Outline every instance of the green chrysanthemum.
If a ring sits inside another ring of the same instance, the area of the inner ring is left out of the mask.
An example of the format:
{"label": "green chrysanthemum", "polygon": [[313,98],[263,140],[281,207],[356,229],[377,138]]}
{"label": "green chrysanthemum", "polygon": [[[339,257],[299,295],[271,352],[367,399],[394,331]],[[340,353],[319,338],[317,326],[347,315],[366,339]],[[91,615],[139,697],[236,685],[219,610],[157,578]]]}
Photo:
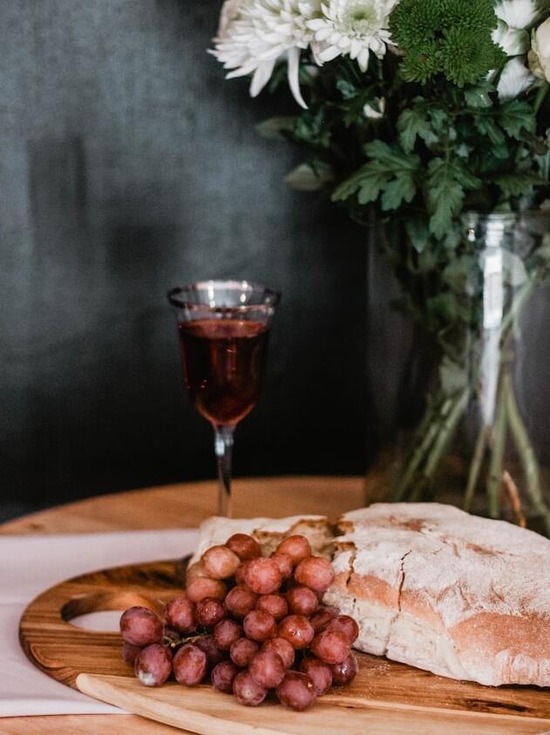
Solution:
{"label": "green chrysanthemum", "polygon": [[407,81],[425,82],[437,74],[442,73],[446,79],[460,87],[477,81],[492,69],[501,65],[505,60],[504,52],[492,41],[492,33],[497,23],[492,0],[401,0],[390,16],[390,29],[393,41],[404,54],[401,66],[401,75]]}

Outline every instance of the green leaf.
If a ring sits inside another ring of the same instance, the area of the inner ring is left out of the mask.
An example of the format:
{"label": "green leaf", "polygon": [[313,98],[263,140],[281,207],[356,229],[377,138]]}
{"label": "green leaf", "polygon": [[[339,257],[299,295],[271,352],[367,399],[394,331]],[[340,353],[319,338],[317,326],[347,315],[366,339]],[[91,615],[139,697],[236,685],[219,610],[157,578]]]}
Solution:
{"label": "green leaf", "polygon": [[489,139],[491,143],[491,146],[499,146],[505,144],[505,137],[503,131],[500,129],[495,120],[491,115],[478,115],[475,119],[475,123],[477,128],[482,135],[486,135]]}
{"label": "green leaf", "polygon": [[431,121],[433,131],[438,135],[447,135],[450,121],[448,113],[443,109],[436,107],[431,107],[429,111],[429,117]]}
{"label": "green leaf", "polygon": [[505,198],[516,197],[526,195],[531,193],[536,185],[545,184],[542,179],[534,175],[519,173],[513,174],[506,174],[493,179],[494,183],[500,188]]}
{"label": "green leaf", "polygon": [[493,161],[497,160],[500,167],[500,161],[505,160],[510,158],[511,154],[510,147],[505,141],[500,144],[495,143],[492,147],[490,151],[490,156],[486,157],[489,158]]}
{"label": "green leaf", "polygon": [[420,159],[415,155],[407,155],[399,148],[390,146],[382,141],[376,140],[365,145],[364,150],[366,155],[370,160],[354,174],[335,189],[332,196],[333,201],[342,201],[357,193],[358,204],[365,204],[375,201],[380,197],[381,208],[386,211],[396,209],[404,202],[410,202],[416,194],[416,184],[414,178]]}
{"label": "green leaf", "polygon": [[465,189],[474,190],[481,188],[482,182],[478,177],[471,173],[462,161],[449,162],[450,169],[456,181],[461,184]]}
{"label": "green leaf", "polygon": [[364,145],[364,151],[367,156],[380,162],[387,170],[394,171],[405,170],[407,169],[412,170],[417,167],[419,160],[418,156],[404,153],[399,148],[391,146],[380,140],[375,140]]}
{"label": "green leaf", "polygon": [[424,110],[413,107],[413,108],[404,110],[399,117],[397,123],[397,129],[399,133],[399,141],[404,151],[409,153],[413,151],[416,140],[418,136],[426,135],[429,130],[429,126],[426,115]]}
{"label": "green leaf", "polygon": [[482,184],[481,180],[469,172],[461,162],[435,158],[428,164],[428,172],[426,198],[428,209],[431,215],[430,222],[430,230],[437,238],[444,238],[452,228],[452,218],[459,213],[463,203],[465,191],[479,189]]}
{"label": "green leaf", "polygon": [[[369,164],[365,164],[351,176],[334,189],[331,197],[333,201],[344,201],[357,192],[362,187],[363,183],[367,186],[372,186],[371,180],[374,176],[369,167]],[[374,199],[377,197],[381,187],[379,185],[376,193]],[[386,181],[388,177],[386,175],[383,180]]]}
{"label": "green leaf", "polygon": [[436,158],[431,160],[428,169],[426,199],[429,211],[431,215],[429,224],[430,230],[436,237],[442,238],[451,226],[453,218],[460,210],[464,199],[464,188],[456,179],[453,165],[441,158]]}
{"label": "green leaf", "polygon": [[517,99],[513,99],[502,105],[499,123],[510,137],[520,140],[524,137],[524,131],[534,132],[536,128],[536,116],[532,108],[527,102]]}
{"label": "green leaf", "polygon": [[331,133],[330,126],[327,125],[327,110],[323,104],[317,110],[307,110],[298,116],[293,131],[293,138],[297,141],[311,145],[329,149],[331,141]]}
{"label": "green leaf", "polygon": [[400,173],[392,180],[387,183],[384,188],[384,192],[381,198],[381,206],[384,211],[395,210],[404,202],[409,203],[413,200],[416,193],[416,184],[413,176],[407,170]]}
{"label": "green leaf", "polygon": [[358,193],[358,200],[360,204],[365,204],[373,202],[379,197],[392,177],[386,172],[382,171],[378,171],[373,167],[367,166],[368,170],[361,180]]}
{"label": "green leaf", "polygon": [[469,108],[488,108],[492,106],[492,101],[490,95],[494,90],[493,85],[486,81],[482,81],[474,86],[466,88],[464,91],[464,95],[466,103]]}
{"label": "green leaf", "polygon": [[425,218],[419,216],[415,217],[411,216],[405,222],[406,231],[411,243],[417,252],[420,253],[429,245],[429,231]]}
{"label": "green leaf", "polygon": [[358,89],[354,84],[347,80],[343,79],[337,81],[336,87],[340,92],[343,99],[347,100],[355,98],[358,94]]}

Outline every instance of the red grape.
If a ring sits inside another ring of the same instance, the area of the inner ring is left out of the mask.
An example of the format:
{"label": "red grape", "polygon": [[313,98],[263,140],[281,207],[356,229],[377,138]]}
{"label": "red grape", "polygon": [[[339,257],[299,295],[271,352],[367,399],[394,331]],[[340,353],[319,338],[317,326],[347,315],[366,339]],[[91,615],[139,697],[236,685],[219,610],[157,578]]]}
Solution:
{"label": "red grape", "polygon": [[186,591],[188,597],[191,601],[196,602],[207,597],[215,597],[220,599],[224,599],[227,589],[223,581],[212,579],[208,577],[197,577],[187,584]]}
{"label": "red grape", "polygon": [[121,650],[121,656],[124,661],[129,664],[133,666],[136,658],[142,649],[142,646],[137,646],[126,641],[124,641]]}
{"label": "red grape", "polygon": [[326,629],[315,635],[311,643],[311,652],[322,661],[329,664],[335,664],[342,663],[351,652],[351,645],[345,634],[340,631]]}
{"label": "red grape", "polygon": [[251,535],[240,533],[234,533],[226,542],[227,547],[237,555],[241,561],[244,561],[262,556],[262,550],[258,542]]}
{"label": "red grape", "polygon": [[311,679],[314,685],[317,696],[320,696],[326,693],[332,684],[333,676],[331,666],[314,657],[305,657],[300,664],[300,671],[308,675]]}
{"label": "red grape", "polygon": [[136,676],[143,685],[150,687],[154,687],[162,685],[169,677],[172,671],[172,656],[170,650],[157,642],[144,647],[137,656],[134,663],[134,671]]}
{"label": "red grape", "polygon": [[356,656],[351,652],[345,660],[338,664],[331,665],[331,668],[333,680],[333,685],[340,686],[347,684],[354,678],[358,671],[358,662]]}
{"label": "red grape", "polygon": [[335,609],[327,606],[321,605],[311,617],[310,621],[316,632],[318,632],[326,627],[329,622],[338,614]]}
{"label": "red grape", "polygon": [[226,617],[227,612],[223,601],[214,597],[206,597],[196,602],[196,617],[199,624],[206,627],[215,625]]}
{"label": "red grape", "polygon": [[276,689],[276,694],[279,700],[284,706],[297,711],[302,711],[308,708],[315,702],[316,698],[315,687],[310,677],[303,673],[290,670],[292,671],[287,671],[283,680]]}
{"label": "red grape", "polygon": [[289,554],[283,553],[273,553],[270,558],[277,564],[282,575],[283,581],[291,576],[293,569],[293,565],[292,560]]}
{"label": "red grape", "polygon": [[244,618],[250,611],[254,609],[259,596],[243,585],[235,585],[228,593],[224,601],[229,612],[235,617],[240,618]]}
{"label": "red grape", "polygon": [[263,610],[269,613],[274,617],[277,622],[288,614],[288,604],[285,598],[278,594],[267,594],[259,597],[256,603],[256,610]]}
{"label": "red grape", "polygon": [[217,645],[220,650],[228,651],[233,643],[243,636],[243,629],[241,625],[232,619],[226,618],[218,623],[214,628],[212,636]]}
{"label": "red grape", "polygon": [[229,660],[224,660],[216,665],[211,672],[211,682],[215,689],[228,694],[232,693],[234,679],[241,669]]}
{"label": "red grape", "polygon": [[289,641],[296,650],[300,650],[306,648],[312,641],[314,637],[314,629],[306,616],[298,614],[292,614],[283,619],[279,624],[278,628],[277,635]]}
{"label": "red grape", "polygon": [[244,617],[243,624],[244,633],[247,637],[255,641],[264,641],[277,635],[277,624],[275,618],[268,612],[261,610],[253,610]]}
{"label": "red grape", "polygon": [[273,651],[266,650],[262,650],[253,656],[248,669],[250,673],[257,683],[268,689],[278,686],[281,682],[285,674],[285,668],[281,657]]}
{"label": "red grape", "polygon": [[245,575],[247,567],[251,560],[247,560],[242,562],[237,569],[235,575],[234,580],[237,585],[246,586],[245,579]]}
{"label": "red grape", "polygon": [[286,596],[290,610],[294,613],[301,614],[310,617],[318,607],[319,601],[315,592],[311,589],[303,585],[296,585],[288,590]]}
{"label": "red grape", "polygon": [[226,579],[235,575],[236,570],[240,563],[239,557],[229,548],[225,545],[216,545],[207,549],[201,557],[201,561],[208,576],[214,579]]}
{"label": "red grape", "polygon": [[165,609],[165,618],[167,624],[176,630],[183,633],[193,632],[196,628],[195,605],[186,595],[181,595],[167,602]]}
{"label": "red grape", "polygon": [[161,619],[154,611],[149,608],[142,606],[133,606],[123,612],[120,619],[120,630],[124,641],[142,647],[154,643],[158,643],[162,640],[164,627]]}
{"label": "red grape", "polygon": [[345,615],[338,615],[327,623],[326,628],[328,630],[340,630],[352,645],[359,635],[359,627],[356,621],[351,616]]}
{"label": "red grape", "polygon": [[310,588],[316,592],[324,593],[333,581],[335,576],[334,568],[329,560],[319,556],[310,556],[299,563],[295,570],[294,575],[296,581]]}
{"label": "red grape", "polygon": [[244,637],[242,637],[233,643],[230,648],[230,658],[237,666],[244,667],[248,666],[252,657],[256,654],[259,649],[259,643]]}
{"label": "red grape", "polygon": [[187,585],[196,578],[209,576],[206,571],[202,562],[200,561],[195,562],[187,567],[185,573],[185,581]]}
{"label": "red grape", "polygon": [[246,568],[244,572],[244,582],[252,591],[258,594],[269,594],[277,591],[281,586],[283,579],[281,572],[276,562],[275,563],[272,558],[260,557],[246,562]]}
{"label": "red grape", "polygon": [[309,540],[305,536],[296,534],[287,537],[280,542],[275,551],[276,554],[288,554],[291,558],[293,566],[296,566],[299,562],[313,554]]}
{"label": "red grape", "polygon": [[263,642],[261,651],[272,651],[278,655],[279,655],[283,663],[285,669],[289,668],[293,665],[295,658],[295,649],[288,640],[280,637],[276,637]]}
{"label": "red grape", "polygon": [[256,706],[262,703],[268,692],[266,688],[257,683],[248,670],[236,674],[233,683],[233,693],[239,703],[248,706]]}
{"label": "red grape", "polygon": [[195,638],[193,642],[195,646],[201,650],[206,654],[207,664],[207,672],[213,668],[217,664],[226,658],[226,654],[219,648],[214,639],[213,635],[206,635]]}
{"label": "red grape", "polygon": [[191,643],[186,643],[176,653],[173,658],[172,665],[175,678],[178,683],[190,686],[198,684],[204,679],[207,669],[207,654],[197,646]]}

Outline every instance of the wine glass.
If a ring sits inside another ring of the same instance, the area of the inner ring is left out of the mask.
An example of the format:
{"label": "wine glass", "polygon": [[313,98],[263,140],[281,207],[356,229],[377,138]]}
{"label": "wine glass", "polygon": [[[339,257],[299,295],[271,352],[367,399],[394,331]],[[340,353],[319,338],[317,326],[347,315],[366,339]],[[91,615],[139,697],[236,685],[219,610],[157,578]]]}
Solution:
{"label": "wine glass", "polygon": [[235,427],[255,406],[259,397],[265,363],[269,331],[280,293],[261,284],[243,280],[207,280],[172,289],[168,292],[169,302],[175,307],[179,336],[180,352],[187,391],[199,413],[213,425],[219,484],[218,514],[231,517],[231,486],[233,438]]}

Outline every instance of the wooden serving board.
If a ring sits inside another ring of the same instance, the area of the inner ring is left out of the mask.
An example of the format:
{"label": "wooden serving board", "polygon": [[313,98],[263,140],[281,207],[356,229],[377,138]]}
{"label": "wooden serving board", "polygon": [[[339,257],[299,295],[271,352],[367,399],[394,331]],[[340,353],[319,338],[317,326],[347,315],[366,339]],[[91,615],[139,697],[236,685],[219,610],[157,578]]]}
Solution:
{"label": "wooden serving board", "polygon": [[457,735],[550,735],[550,690],[526,687],[493,688],[445,678],[379,657],[360,654],[360,670],[355,680],[347,687],[336,689],[323,697],[307,712],[295,713],[274,702],[267,702],[256,708],[242,707],[230,696],[215,691],[208,685],[188,688],[170,682],[159,688],[147,688],[140,684],[120,655],[121,640],[118,633],[86,630],[71,623],[74,618],[92,612],[124,609],[134,604],[157,605],[179,593],[184,583],[183,566],[175,561],[160,562],[118,567],[76,577],[45,591],[28,606],[20,621],[20,642],[29,659],[51,677],[96,698],[142,716],[203,735],[316,735],[321,731],[349,735],[408,735],[412,732],[433,735],[447,731]]}

